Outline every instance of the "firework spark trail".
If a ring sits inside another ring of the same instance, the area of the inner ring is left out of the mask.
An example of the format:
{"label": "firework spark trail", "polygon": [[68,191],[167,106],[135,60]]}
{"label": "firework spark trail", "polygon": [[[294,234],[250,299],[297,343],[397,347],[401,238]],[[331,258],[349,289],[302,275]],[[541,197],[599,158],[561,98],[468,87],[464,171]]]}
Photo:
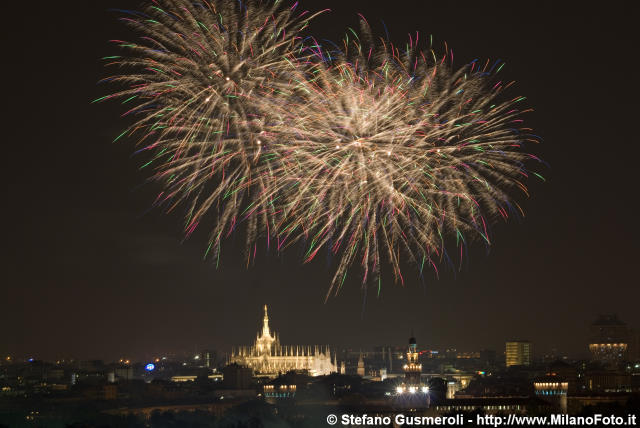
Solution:
{"label": "firework spark trail", "polygon": [[[247,262],[256,255],[257,240],[264,237],[278,252],[299,242],[307,246],[304,262],[312,261],[321,250],[334,255],[337,265],[327,296],[340,289],[351,266],[360,264],[363,284],[381,282],[381,265],[390,265],[396,280],[404,283],[400,265],[408,261],[418,265],[421,276],[425,265],[438,273],[438,264],[458,252],[460,260],[469,241],[480,239],[490,245],[489,226],[498,219],[522,212],[515,193],[528,191],[523,182],[530,175],[524,162],[539,159],[522,151],[525,142],[538,142],[522,124],[521,97],[504,101],[503,90],[510,86],[495,77],[503,65],[473,62],[455,71],[452,52],[447,47],[440,57],[432,50],[421,51],[417,33],[402,50],[385,40],[375,44],[365,21],[361,35],[352,30],[340,49],[325,50],[315,39],[303,40],[297,35],[315,15],[293,16],[293,10],[281,8],[278,3],[192,2],[185,0],[165,0],[162,10],[156,1],[144,14],[134,14],[126,21],[143,36],[141,44],[117,42],[132,53],[113,62],[128,70],[110,79],[130,87],[105,99],[124,98],[123,104],[139,102],[126,113],[141,117],[124,135],[142,134],[138,143],[152,154],[155,178],[165,184],[156,202],[172,209],[183,203],[188,207],[186,234],[191,234],[209,214],[214,215],[208,250],[218,260],[221,241],[242,225],[247,231]],[[449,252],[447,240],[454,238],[460,251]]]}
{"label": "firework spark trail", "polygon": [[495,82],[495,75],[473,63],[455,72],[450,65],[451,51],[438,59],[431,50],[431,59],[417,48],[417,35],[403,54],[384,42],[376,55],[358,40],[351,44],[345,38],[343,53],[315,51],[319,59],[311,71],[303,67],[298,69],[298,91],[277,111],[281,122],[269,125],[270,132],[280,137],[270,148],[281,158],[277,175],[295,184],[281,187],[278,192],[284,193],[283,215],[277,228],[289,245],[299,241],[309,243],[305,261],[311,261],[323,247],[337,255],[337,267],[328,295],[339,290],[350,266],[358,262],[361,266],[363,287],[373,274],[375,283],[380,281],[380,267],[385,261],[391,265],[397,281],[404,282],[399,264],[406,260],[422,266],[426,262],[433,266],[447,255],[445,244],[448,235],[456,238],[461,253],[468,240],[479,238],[490,244],[487,227],[497,217],[506,218],[517,204],[512,197],[515,188],[528,193],[522,181],[529,174],[523,162],[531,157],[520,150],[525,141],[537,142],[521,125],[522,111],[516,107],[523,97],[500,102],[501,92],[507,85]]}
{"label": "firework spark trail", "polygon": [[[104,80],[128,86],[125,90],[98,100],[117,98],[124,99],[123,104],[136,103],[125,115],[135,115],[138,121],[122,135],[139,135],[140,151],[150,150],[152,159],[144,166],[155,167],[153,179],[163,182],[165,188],[156,203],[166,205],[167,212],[184,203],[188,206],[185,227],[187,234],[191,234],[206,215],[215,216],[211,239],[216,242],[214,252],[219,250],[220,237],[232,232],[241,221],[247,222],[247,250],[259,235],[269,228],[269,217],[274,211],[267,188],[272,175],[268,162],[260,162],[262,125],[268,112],[261,111],[254,100],[267,96],[274,99],[292,83],[280,73],[289,66],[289,59],[301,45],[300,33],[317,14],[296,13],[297,2],[287,9],[279,1],[249,2],[221,1],[155,0],[142,12],[123,11],[128,15],[123,20],[141,37],[138,43],[114,41],[128,52],[126,56],[108,57],[109,64],[121,67],[122,73]],[[246,206],[253,206],[255,215],[242,216]]]}

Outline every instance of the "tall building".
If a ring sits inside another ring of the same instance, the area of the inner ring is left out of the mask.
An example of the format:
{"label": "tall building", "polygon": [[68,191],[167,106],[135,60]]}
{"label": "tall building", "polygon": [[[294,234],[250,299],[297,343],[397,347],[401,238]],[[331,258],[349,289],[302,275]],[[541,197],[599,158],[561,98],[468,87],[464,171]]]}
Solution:
{"label": "tall building", "polygon": [[405,374],[404,381],[396,387],[396,398],[400,398],[396,405],[404,407],[415,408],[429,405],[430,400],[429,395],[429,386],[421,381],[422,366],[418,360],[419,355],[417,349],[416,338],[410,337],[406,356],[408,361],[404,364],[403,369]]}
{"label": "tall building", "polygon": [[506,342],[505,351],[505,355],[506,367],[517,366],[530,366],[532,362],[532,345],[529,341],[517,340],[515,341],[510,341]]}
{"label": "tall building", "polygon": [[422,365],[418,361],[418,356],[416,339],[412,336],[409,340],[409,344],[407,352],[407,363],[403,367],[405,374],[405,384],[410,385],[417,386],[420,382],[420,378],[422,370]]}
{"label": "tall building", "polygon": [[360,354],[357,366],[357,375],[361,377],[364,377],[365,375],[365,368],[364,361],[362,353],[360,353]]}
{"label": "tall building", "polygon": [[215,352],[207,350],[202,351],[202,362],[204,366],[205,367],[210,368],[214,367],[215,363]]}
{"label": "tall building", "polygon": [[267,305],[265,304],[262,331],[257,334],[256,340],[253,346],[246,346],[233,349],[228,363],[249,367],[254,370],[257,375],[266,376],[274,376],[294,370],[305,370],[312,376],[327,375],[337,371],[335,354],[332,359],[330,347],[312,346],[282,346],[276,334],[270,330]]}
{"label": "tall building", "polygon": [[619,320],[616,314],[600,315],[598,319],[590,325],[590,336],[589,349],[592,354],[594,360],[604,363],[613,363],[624,359],[629,345],[630,333],[627,324]]}

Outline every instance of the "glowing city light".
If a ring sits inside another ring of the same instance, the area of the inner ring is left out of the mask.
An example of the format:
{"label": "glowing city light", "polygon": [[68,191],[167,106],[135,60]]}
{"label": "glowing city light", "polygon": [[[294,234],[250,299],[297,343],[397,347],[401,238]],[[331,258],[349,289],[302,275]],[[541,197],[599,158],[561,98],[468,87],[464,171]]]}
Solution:
{"label": "glowing city light", "polygon": [[397,393],[399,394],[403,393],[404,389],[402,386],[398,386],[396,389]]}
{"label": "glowing city light", "polygon": [[149,371],[153,371],[155,369],[155,365],[152,363],[150,363],[145,366],[145,370],[151,372]]}

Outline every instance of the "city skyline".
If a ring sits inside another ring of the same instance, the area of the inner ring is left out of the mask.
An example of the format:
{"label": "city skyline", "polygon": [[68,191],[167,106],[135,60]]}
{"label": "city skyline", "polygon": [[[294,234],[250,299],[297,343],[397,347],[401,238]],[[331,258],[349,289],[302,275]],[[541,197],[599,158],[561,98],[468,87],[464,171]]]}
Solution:
{"label": "city skyline", "polygon": [[[509,351],[509,347],[521,343],[526,343],[527,348],[526,352],[530,353],[526,365],[535,362],[567,359],[572,360],[593,360],[593,330],[603,320],[613,319],[628,332],[625,337],[619,336],[614,342],[620,341],[625,344],[625,352],[638,353],[640,330],[618,319],[616,314],[599,314],[587,327],[582,352],[572,353],[561,347],[541,349],[525,337],[514,336],[492,341],[496,346],[483,345],[471,346],[467,343],[454,343],[436,344],[420,340],[419,350],[444,354],[470,354],[488,351],[495,353],[498,361],[507,361],[507,366],[520,363],[508,362],[515,360],[508,352],[522,352],[513,350]],[[74,354],[67,352],[49,355],[35,352],[19,353],[3,352],[0,358],[11,358],[12,362],[32,360],[51,361],[62,360],[73,361],[91,360],[145,362],[164,357],[173,358],[192,358],[206,352],[214,352],[220,361],[233,359],[235,355],[250,351],[254,347],[246,346],[255,335],[255,330],[253,336],[249,334],[243,339],[221,347],[212,342],[203,341],[180,347],[173,348],[165,347],[160,343],[155,345],[152,350],[132,351],[122,350],[118,354],[110,350],[104,354]],[[360,351],[366,354],[380,347],[404,348],[406,337],[421,337],[415,333],[416,329],[412,328],[405,336],[399,335],[388,341],[379,341],[356,345],[345,343],[322,342],[316,345],[311,336],[306,335],[307,342],[296,342],[297,345],[285,346],[284,356],[291,349],[299,348],[305,352],[324,352],[326,348],[332,351],[327,355],[332,359],[339,353]],[[303,320],[297,320],[296,323],[275,328],[278,332],[277,343],[280,347],[281,330],[285,332],[285,341],[289,344],[288,334],[298,337],[295,330],[304,326]],[[265,318],[257,317],[258,334],[264,335],[267,305],[262,305],[260,309],[265,311]],[[273,324],[281,317],[270,315],[270,332],[274,333]],[[258,343],[262,339],[258,337]]]}
{"label": "city skyline", "polygon": [[[525,205],[525,220],[495,225],[490,253],[481,245],[472,246],[461,272],[442,269],[439,280],[429,273],[423,285],[409,265],[404,288],[384,275],[380,298],[373,286],[363,295],[357,274],[349,276],[338,297],[323,301],[331,279],[324,256],[305,266],[296,247],[281,257],[263,253],[248,270],[242,257],[242,238],[228,240],[218,271],[210,260],[202,261],[207,237],[199,233],[184,242],[179,213],[166,216],[151,208],[156,188],[143,184],[146,177],[131,142],[110,143],[123,129],[118,105],[89,106],[89,102],[108,91],[95,83],[106,74],[98,59],[115,51],[107,41],[126,33],[110,8],[136,8],[138,1],[100,0],[69,11],[48,3],[32,11],[29,28],[14,20],[3,31],[8,50],[18,63],[19,83],[9,88],[11,111],[6,115],[9,149],[9,172],[6,246],[11,254],[3,260],[5,298],[0,303],[0,354],[33,354],[49,360],[61,355],[108,358],[199,346],[225,350],[248,341],[256,331],[258,309],[265,303],[272,309],[274,326],[291,343],[324,343],[355,348],[383,344],[403,344],[413,329],[422,346],[468,350],[492,349],[502,353],[505,341],[518,337],[532,341],[535,353],[556,350],[571,355],[588,355],[589,326],[600,313],[615,313],[632,328],[640,328],[634,260],[638,253],[637,232],[627,230],[635,216],[633,160],[622,143],[635,140],[632,125],[617,126],[633,107],[630,97],[620,97],[627,90],[623,71],[632,63],[625,42],[631,40],[631,26],[618,23],[625,18],[584,4],[578,10],[566,5],[482,7],[408,3],[406,7],[371,6],[369,2],[305,1],[301,5],[312,10],[331,8],[332,12],[317,19],[320,37],[338,40],[347,26],[357,27],[357,12],[364,11],[377,31],[382,16],[393,40],[403,41],[410,30],[433,35],[437,47],[446,41],[454,50],[458,65],[476,58],[504,59],[503,78],[518,81],[510,94],[526,96],[535,111],[527,119],[543,140],[534,152],[550,164],[546,183],[536,185]],[[616,64],[593,71],[595,57],[615,58]],[[11,16],[27,16],[27,5],[12,4]],[[53,35],[56,50],[42,44],[43,35]]]}

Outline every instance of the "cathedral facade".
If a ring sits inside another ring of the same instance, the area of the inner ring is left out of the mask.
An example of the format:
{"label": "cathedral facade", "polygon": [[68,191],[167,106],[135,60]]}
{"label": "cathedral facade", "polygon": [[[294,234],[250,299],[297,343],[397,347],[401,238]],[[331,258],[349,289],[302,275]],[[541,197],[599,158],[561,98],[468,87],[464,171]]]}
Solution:
{"label": "cathedral facade", "polygon": [[267,307],[265,304],[262,330],[257,335],[254,345],[241,347],[233,349],[229,360],[230,364],[236,364],[252,368],[257,376],[274,376],[294,370],[301,370],[306,371],[312,376],[327,375],[337,371],[337,365],[335,355],[332,360],[331,352],[328,346],[283,346],[274,332],[270,331]]}

